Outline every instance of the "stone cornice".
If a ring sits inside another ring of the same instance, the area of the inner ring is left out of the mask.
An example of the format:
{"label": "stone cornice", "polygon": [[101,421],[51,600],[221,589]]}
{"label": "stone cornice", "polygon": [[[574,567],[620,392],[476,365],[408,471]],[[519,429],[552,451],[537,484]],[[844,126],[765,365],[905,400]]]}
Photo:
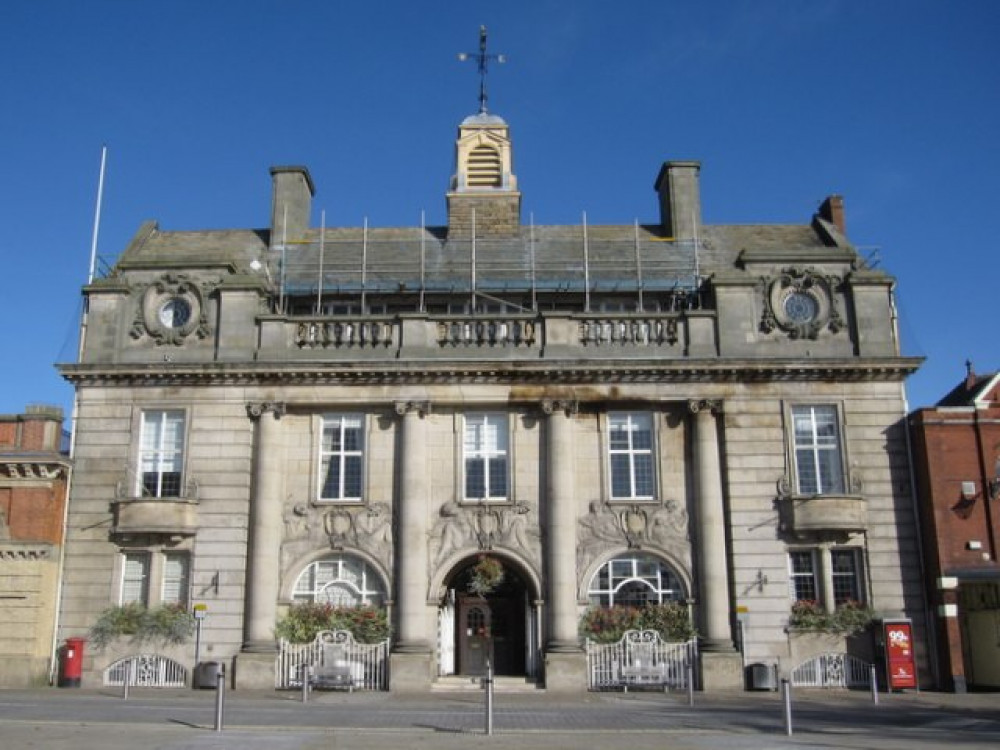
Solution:
{"label": "stone cornice", "polygon": [[701,383],[825,381],[830,382],[901,381],[916,371],[923,361],[922,357],[893,357],[889,358],[811,359],[664,361],[607,360],[595,361],[497,361],[481,362],[457,361],[334,363],[298,362],[187,365],[183,364],[138,366],[132,365],[73,364],[60,366],[61,374],[75,386],[89,386],[274,385],[332,385],[487,383]]}
{"label": "stone cornice", "polygon": [[11,454],[5,455],[0,453],[0,479],[31,480],[54,480],[66,477],[72,463],[66,456],[38,456]]}

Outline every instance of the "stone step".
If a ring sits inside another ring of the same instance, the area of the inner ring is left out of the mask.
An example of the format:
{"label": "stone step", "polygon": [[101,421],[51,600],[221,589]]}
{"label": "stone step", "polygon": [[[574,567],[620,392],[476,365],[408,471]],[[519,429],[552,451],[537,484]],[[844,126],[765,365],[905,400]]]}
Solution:
{"label": "stone step", "polygon": [[[473,692],[482,690],[481,677],[477,676],[465,676],[456,675],[439,677],[432,683],[432,692]],[[544,690],[534,678],[507,676],[494,677],[494,692],[499,693],[526,693]]]}

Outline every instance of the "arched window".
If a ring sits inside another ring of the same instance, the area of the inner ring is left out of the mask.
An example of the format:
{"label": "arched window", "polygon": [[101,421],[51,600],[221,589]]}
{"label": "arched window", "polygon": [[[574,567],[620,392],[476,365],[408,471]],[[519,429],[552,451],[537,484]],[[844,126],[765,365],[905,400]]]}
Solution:
{"label": "arched window", "polygon": [[640,606],[684,600],[685,592],[681,580],[669,565],[653,556],[637,554],[615,558],[602,565],[591,581],[587,596],[591,605],[606,607],[617,605]]}
{"label": "arched window", "polygon": [[467,163],[467,183],[469,187],[500,187],[502,183],[501,178],[501,161],[499,152],[495,148],[485,145],[478,145],[469,152]]}
{"label": "arched window", "polygon": [[379,575],[373,568],[361,559],[346,554],[318,560],[307,566],[300,575],[295,585],[292,596],[294,602],[310,602],[329,603],[335,606],[355,606],[363,604],[382,606],[386,598],[386,593]]}

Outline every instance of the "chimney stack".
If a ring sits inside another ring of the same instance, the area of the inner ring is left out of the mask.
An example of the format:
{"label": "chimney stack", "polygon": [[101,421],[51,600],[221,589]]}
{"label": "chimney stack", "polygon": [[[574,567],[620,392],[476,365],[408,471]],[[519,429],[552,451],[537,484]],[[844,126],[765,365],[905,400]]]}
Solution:
{"label": "chimney stack", "polygon": [[303,166],[277,166],[270,169],[272,181],[271,245],[279,244],[285,239],[291,240],[303,238],[309,227],[311,211],[311,200],[315,193],[315,188],[307,168]]}
{"label": "chimney stack", "polygon": [[700,161],[668,161],[663,164],[654,185],[659,197],[662,229],[666,235],[677,240],[691,240],[697,236],[701,223],[700,190]]}
{"label": "chimney stack", "polygon": [[846,227],[844,203],[842,196],[835,194],[826,198],[822,203],[819,209],[819,213],[821,217],[828,222],[832,223],[842,235],[846,236]]}

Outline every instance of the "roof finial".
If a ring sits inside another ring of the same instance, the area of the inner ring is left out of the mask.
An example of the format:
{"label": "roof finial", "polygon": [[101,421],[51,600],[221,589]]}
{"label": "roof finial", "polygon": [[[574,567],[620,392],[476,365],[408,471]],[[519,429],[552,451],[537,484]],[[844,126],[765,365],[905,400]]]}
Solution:
{"label": "roof finial", "polygon": [[487,54],[487,31],[484,24],[480,29],[479,53],[459,53],[458,60],[463,61],[473,58],[477,61],[480,78],[480,93],[479,97],[480,105],[479,114],[487,114],[487,101],[486,76],[489,62],[494,61],[498,63],[506,63],[506,56],[501,54]]}
{"label": "roof finial", "polygon": [[965,362],[967,372],[966,377],[966,388],[971,389],[975,384],[976,380],[976,376],[971,359],[967,359]]}

